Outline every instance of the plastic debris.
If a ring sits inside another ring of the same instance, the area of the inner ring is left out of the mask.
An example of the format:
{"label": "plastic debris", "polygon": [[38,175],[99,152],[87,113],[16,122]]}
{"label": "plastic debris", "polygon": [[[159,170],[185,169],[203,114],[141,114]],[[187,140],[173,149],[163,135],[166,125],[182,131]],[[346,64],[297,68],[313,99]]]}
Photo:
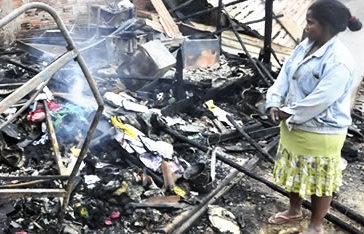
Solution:
{"label": "plastic debris", "polygon": [[239,234],[241,233],[240,228],[233,213],[224,208],[214,205],[209,205],[208,208],[208,217],[212,225],[216,228],[222,233],[227,232],[235,234]]}
{"label": "plastic debris", "polygon": [[204,103],[204,106],[213,113],[215,117],[217,117],[219,121],[223,122],[233,128],[234,127],[232,123],[227,119],[227,115],[228,113],[219,107],[215,105],[213,100],[209,100]]}

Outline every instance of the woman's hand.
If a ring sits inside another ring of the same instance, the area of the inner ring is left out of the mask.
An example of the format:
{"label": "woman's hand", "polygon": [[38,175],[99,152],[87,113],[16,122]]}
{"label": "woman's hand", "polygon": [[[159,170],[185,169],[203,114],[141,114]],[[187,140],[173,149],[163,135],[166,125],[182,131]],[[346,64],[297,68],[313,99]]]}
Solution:
{"label": "woman's hand", "polygon": [[279,110],[279,119],[281,120],[285,120],[291,116],[291,114],[289,114],[283,111]]}
{"label": "woman's hand", "polygon": [[275,123],[276,123],[280,120],[279,115],[279,109],[276,107],[272,107],[269,109],[269,113],[271,120]]}
{"label": "woman's hand", "polygon": [[269,109],[269,113],[270,117],[274,123],[276,123],[282,120],[284,120],[290,117],[291,115],[287,113],[280,110],[280,109],[276,107],[272,107]]}

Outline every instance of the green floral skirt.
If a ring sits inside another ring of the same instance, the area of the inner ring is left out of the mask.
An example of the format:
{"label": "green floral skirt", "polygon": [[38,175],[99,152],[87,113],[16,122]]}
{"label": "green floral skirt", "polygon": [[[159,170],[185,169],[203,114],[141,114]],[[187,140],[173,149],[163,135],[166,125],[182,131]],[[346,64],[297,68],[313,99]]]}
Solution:
{"label": "green floral skirt", "polygon": [[300,197],[304,198],[309,195],[326,196],[332,196],[333,192],[337,192],[342,183],[341,151],[347,134],[337,135],[330,135],[314,133],[300,130],[295,130],[289,131],[283,122],[280,127],[280,140],[277,153],[277,158],[274,165],[273,175],[276,183],[284,188],[288,192],[298,193]]}

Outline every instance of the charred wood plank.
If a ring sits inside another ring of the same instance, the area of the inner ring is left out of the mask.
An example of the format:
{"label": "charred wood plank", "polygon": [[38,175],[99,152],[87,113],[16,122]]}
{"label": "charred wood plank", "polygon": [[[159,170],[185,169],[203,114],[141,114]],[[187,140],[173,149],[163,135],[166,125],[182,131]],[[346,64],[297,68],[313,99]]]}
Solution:
{"label": "charred wood plank", "polygon": [[364,224],[364,216],[356,212],[352,209],[338,202],[339,201],[332,200],[331,205],[333,208],[337,210],[343,214],[344,214],[351,219],[356,221],[359,223]]}
{"label": "charred wood plank", "polygon": [[[264,70],[262,71],[261,67],[258,65],[257,64],[257,63],[251,56],[249,52],[246,48],[237,30],[235,24],[234,26],[233,20],[229,16],[227,12],[224,4],[223,3],[221,11],[222,9],[225,13],[227,19],[232,27],[232,30],[242,47],[246,56],[247,56],[249,60],[261,77],[265,83],[269,86],[272,84],[272,80],[274,80],[270,73]],[[264,75],[263,71],[266,73]]]}
{"label": "charred wood plank", "polygon": [[[275,191],[276,191],[287,197],[289,197],[289,193],[282,188],[278,186],[264,178],[254,173],[240,165],[220,155],[217,155],[217,158],[223,162],[254,179],[264,184]],[[350,233],[357,234],[362,234],[362,232],[353,226],[352,226],[345,221],[329,213],[325,216],[327,220],[339,226]],[[360,215],[356,213],[352,210],[348,208],[342,208],[345,206],[341,206],[340,212],[341,212],[348,217],[363,224],[361,215]],[[303,206],[308,209],[311,209],[312,207],[310,202],[306,200],[303,201]],[[337,202],[334,202],[335,206],[337,206]],[[331,206],[333,206],[333,203],[331,203]]]}
{"label": "charred wood plank", "polygon": [[261,155],[262,159],[267,160],[270,162],[274,162],[274,160],[272,156],[267,152],[253,139],[240,127],[232,117],[233,116],[227,115],[227,118],[234,126],[244,137],[244,138],[256,148],[260,154],[260,157]]}
{"label": "charred wood plank", "polygon": [[273,12],[273,0],[266,0],[265,3],[265,23],[264,42],[264,46],[261,51],[261,53],[262,59],[264,64],[270,68],[271,68],[271,53],[272,33],[272,24],[273,18],[272,20]]}
{"label": "charred wood plank", "polygon": [[271,150],[277,147],[279,142],[280,136],[281,135],[277,135],[276,138],[275,136],[273,140],[272,140],[265,146],[263,148],[264,151],[269,153]]}
{"label": "charred wood plank", "polygon": [[[183,21],[184,20],[188,18],[190,18],[201,15],[212,12],[213,11],[219,10],[222,8],[218,7],[211,7],[213,8],[208,8],[205,10],[203,10],[195,12],[194,13],[183,17],[184,18],[178,18]],[[235,1],[225,4],[225,6],[229,6],[234,5],[245,1],[247,0],[239,0]]]}
{"label": "charred wood plank", "polygon": [[26,187],[31,185],[35,185],[37,184],[49,182],[49,180],[33,180],[31,181],[23,182],[11,184],[0,185],[0,189],[9,188],[13,188]]}
{"label": "charred wood plank", "polygon": [[219,100],[227,96],[231,96],[232,93],[235,93],[240,91],[242,87],[247,87],[251,86],[254,81],[254,77],[250,77],[244,76],[242,74],[242,76],[233,80],[231,79],[227,80],[225,83],[218,87],[214,87],[207,90],[202,98],[202,101],[205,101],[211,99],[215,100]]}
{"label": "charred wood plank", "polygon": [[195,104],[194,103],[193,97],[188,99],[183,99],[179,101],[173,103],[162,108],[161,113],[165,116],[173,116],[178,113],[184,113],[189,112],[187,111],[191,109],[191,105]]}
{"label": "charred wood plank", "polygon": [[0,180],[3,181],[9,181],[13,180],[20,181],[30,181],[35,179],[36,180],[66,180],[70,177],[69,176],[53,175],[45,175],[41,176],[0,176]]}
{"label": "charred wood plank", "polygon": [[164,209],[162,210],[169,209],[187,209],[191,206],[187,203],[182,202],[182,198],[180,196],[176,195],[167,195],[169,196],[164,195],[166,196],[151,197],[146,199],[139,203],[135,202],[130,202],[126,205],[126,209],[131,208],[135,209],[136,208],[149,208]]}
{"label": "charred wood plank", "polygon": [[173,38],[178,37],[179,37],[182,35],[178,27],[169,13],[162,0],[151,0],[152,3],[154,7],[158,13],[160,17],[160,21],[168,36]]}
{"label": "charred wood plank", "polygon": [[45,109],[45,112],[47,127],[52,145],[53,150],[55,158],[58,168],[60,175],[69,175],[69,171],[68,170],[63,163],[62,155],[61,154],[59,145],[57,139],[55,130],[51,119],[50,112],[48,105],[46,100],[43,100],[43,104]]}
{"label": "charred wood plank", "polygon": [[[208,142],[211,144],[214,144],[224,142],[229,140],[236,139],[241,137],[241,134],[236,130],[231,130],[227,132],[220,134],[208,134],[210,135],[202,134],[202,135],[206,137]],[[260,130],[256,130],[262,126],[260,123],[256,123],[254,124],[246,125],[242,127],[242,128],[250,134],[250,132],[258,131]]]}
{"label": "charred wood plank", "polygon": [[[174,14],[178,19],[183,18],[184,18],[184,14],[179,10],[189,5],[195,1],[193,0],[189,0],[182,3],[176,6],[173,1],[168,0],[166,0],[164,1],[169,8],[170,9],[169,12]],[[190,19],[183,20],[187,23],[190,23],[189,20]]]}
{"label": "charred wood plank", "polygon": [[360,115],[359,114],[354,112],[353,110],[351,114],[352,116],[352,117],[356,118],[361,121],[364,121],[364,117]]}
{"label": "charred wood plank", "polygon": [[6,56],[2,56],[0,59],[0,61],[6,63],[6,62],[14,65],[24,69],[28,71],[32,72],[36,74],[40,72],[40,70],[33,67],[27,66],[22,63],[21,63],[10,57]]}
{"label": "charred wood plank", "polygon": [[251,138],[256,139],[265,138],[269,138],[278,134],[279,134],[279,126],[272,126],[274,127],[265,128],[254,131],[248,133]]}
{"label": "charred wood plank", "polygon": [[175,76],[175,85],[173,86],[176,97],[178,101],[179,101],[186,98],[185,89],[184,90],[183,79],[183,71],[184,67],[182,53],[181,48],[177,53],[176,69]]}
{"label": "charred wood plank", "polygon": [[[258,23],[262,21],[265,21],[265,18],[260,18],[262,19],[254,20],[242,23],[236,20],[237,19],[232,19],[233,23],[234,21],[236,25],[243,28],[245,33],[249,35],[251,35],[257,38],[262,39],[265,37],[255,30],[252,29],[247,25],[251,24]],[[228,27],[220,28],[217,27],[217,29],[214,33],[213,31],[214,34],[218,34],[224,31],[231,30],[232,28],[232,26],[226,26]],[[273,19],[277,19],[284,16],[283,14],[279,14],[272,17]]]}
{"label": "charred wood plank", "polygon": [[[266,185],[273,190],[278,192],[285,196],[289,197],[289,193],[282,188],[262,177],[253,172],[249,169],[240,165],[226,157],[228,154],[217,152],[216,154],[216,158],[221,161],[243,173],[252,178]],[[191,140],[175,131],[170,129],[166,125],[161,125],[165,132],[179,139],[184,141],[197,148],[205,152],[211,149],[210,148],[192,140]],[[333,215],[328,213],[325,217],[327,220],[354,234],[362,234],[362,232],[353,226]],[[356,221],[363,223],[361,215],[357,214],[352,210],[348,208],[342,208],[345,206],[341,206],[339,211],[348,217]],[[303,202],[303,206],[308,209],[311,209],[311,203],[305,199]],[[331,206],[337,206],[336,202],[332,203],[331,202]],[[347,214],[350,213],[350,215]]]}
{"label": "charred wood plank", "polygon": [[0,189],[0,199],[13,198],[17,198],[36,197],[42,197],[46,196],[53,197],[62,197],[66,191],[64,190],[66,189],[52,189],[46,188],[48,189],[25,189],[27,190],[21,189]]}
{"label": "charred wood plank", "polygon": [[202,200],[201,204],[194,206],[192,210],[184,212],[174,219],[174,222],[169,224],[164,227],[154,230],[163,233],[175,233],[173,234],[183,233],[191,227],[193,223],[205,213],[209,205],[214,203],[215,201],[232,188],[235,184],[239,182],[242,177],[242,175],[238,173],[239,172],[235,170],[229,174],[221,183]]}

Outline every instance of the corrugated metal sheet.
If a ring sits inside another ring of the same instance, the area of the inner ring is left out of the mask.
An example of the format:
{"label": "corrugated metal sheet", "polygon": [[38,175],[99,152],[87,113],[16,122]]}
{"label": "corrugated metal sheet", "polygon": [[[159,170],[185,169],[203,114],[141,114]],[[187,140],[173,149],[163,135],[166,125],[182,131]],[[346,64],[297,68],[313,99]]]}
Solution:
{"label": "corrugated metal sheet", "polygon": [[[286,0],[275,0],[273,3],[273,11],[276,16],[281,14],[284,16],[273,20],[272,33],[273,43],[292,48],[296,45],[296,41],[301,39],[303,30],[306,23],[306,13],[308,6],[315,0],[302,0],[298,1]],[[242,23],[263,19],[265,15],[265,1],[261,0],[247,0],[240,3],[226,7],[226,10],[230,17]],[[259,22],[247,25],[252,29],[255,30],[264,36],[264,31],[265,25],[263,20]],[[211,0],[208,2],[214,6],[218,6],[218,0]],[[223,0],[224,5],[233,1],[231,0]]]}
{"label": "corrugated metal sheet", "polygon": [[[278,68],[283,61],[290,55],[294,47],[295,47],[302,37],[303,30],[306,24],[306,15],[307,9],[314,0],[302,0],[298,1],[286,0],[273,0],[273,12],[275,16],[283,15],[283,16],[273,20],[272,31],[272,48],[275,52],[278,58],[277,62],[273,57],[273,55],[271,60],[273,67]],[[262,20],[258,22],[247,24],[251,29],[257,31],[260,35],[264,36],[265,24],[264,20],[265,14],[265,1],[261,0],[248,0],[229,6],[225,8],[229,17],[241,23],[247,23],[253,21]],[[231,53],[239,53],[243,52],[242,47],[237,38],[231,31],[222,32],[222,49]],[[252,57],[257,58],[264,44],[263,40],[240,34],[240,36],[246,48]],[[218,0],[207,0],[211,5],[217,7],[218,5]],[[227,5],[235,0],[223,0],[223,4]]]}
{"label": "corrugated metal sheet", "polygon": [[[275,16],[283,15],[283,16],[273,20],[272,31],[272,47],[278,58],[278,62],[272,57],[272,65],[278,67],[291,53],[294,48],[302,37],[302,33],[306,23],[306,14],[308,6],[315,0],[302,0],[298,1],[288,0],[273,0],[273,11]],[[248,26],[253,30],[264,36],[265,26],[264,18],[265,16],[265,0],[247,0],[236,4],[226,7],[226,12],[230,18],[244,24],[253,21],[259,21],[254,23],[249,23]],[[232,30],[222,32],[222,49],[230,53],[235,53],[235,54],[244,52],[241,43]],[[258,58],[260,52],[264,45],[263,40],[251,36],[240,34],[239,35],[251,57]],[[216,29],[210,26],[200,24],[195,22],[191,22],[196,29],[207,31],[215,31]],[[219,0],[206,0],[214,7],[218,7]],[[164,17],[166,14],[160,14],[154,22],[154,23],[158,23],[160,17]],[[223,4],[226,5],[236,0],[223,0]],[[142,17],[140,8],[137,13],[138,17]],[[157,30],[157,27],[152,27]],[[144,0],[147,2],[151,0]]]}

